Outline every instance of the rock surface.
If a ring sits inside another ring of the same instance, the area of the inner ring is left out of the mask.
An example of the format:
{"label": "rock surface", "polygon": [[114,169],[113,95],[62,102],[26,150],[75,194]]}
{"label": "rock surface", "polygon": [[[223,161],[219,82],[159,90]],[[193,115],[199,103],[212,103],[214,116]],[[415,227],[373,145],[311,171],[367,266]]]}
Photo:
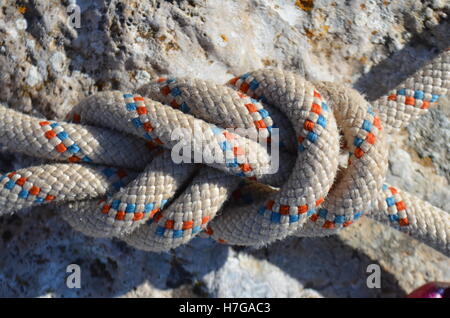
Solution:
{"label": "rock surface", "polygon": [[[302,73],[311,79],[347,82],[373,99],[392,87],[450,43],[448,16],[450,9],[449,1],[327,1],[323,0],[227,1],[215,0],[129,1],[55,1],[0,1],[0,101],[22,111],[61,119],[70,108],[84,97],[98,91],[112,89],[133,90],[150,79],[162,75],[189,76],[222,83],[235,75],[266,66],[280,67]],[[135,250],[116,240],[90,238],[74,231],[58,217],[58,208],[37,208],[0,218],[0,296],[64,297],[83,296],[156,297],[399,297],[428,281],[450,281],[450,259],[396,231],[366,219],[333,237],[313,239],[292,238],[259,250],[224,246],[205,239],[198,239],[169,253],[155,254]],[[449,164],[450,106],[448,100],[390,140],[391,159],[388,181],[450,212],[450,168]],[[66,266],[73,262],[82,268],[82,289],[70,289],[65,286]],[[380,264],[382,283],[380,290],[366,287],[367,265]],[[25,164],[21,157],[2,152],[0,156],[0,167],[4,172]],[[79,7],[81,12],[80,27],[76,27],[72,14]]]}

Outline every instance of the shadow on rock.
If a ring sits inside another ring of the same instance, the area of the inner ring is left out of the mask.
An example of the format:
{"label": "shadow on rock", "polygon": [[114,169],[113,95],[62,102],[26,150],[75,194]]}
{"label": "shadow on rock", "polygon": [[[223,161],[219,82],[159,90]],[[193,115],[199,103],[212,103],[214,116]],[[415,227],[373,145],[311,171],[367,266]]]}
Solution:
{"label": "shadow on rock", "polygon": [[450,21],[447,19],[438,25],[419,34],[415,34],[405,46],[400,50],[395,52],[388,58],[375,65],[368,73],[362,75],[354,84],[354,88],[366,95],[368,100],[375,100],[397,86],[404,80],[418,70],[444,50],[450,48],[450,34],[448,31],[450,28]]}
{"label": "shadow on rock", "polygon": [[377,264],[377,260],[373,260],[342,242],[337,235],[332,237],[308,238],[300,238],[292,237],[257,250],[246,248],[240,251],[248,253],[258,259],[267,261],[275,265],[287,274],[299,281],[304,287],[316,290],[323,296],[328,297],[400,297],[405,295],[394,276],[381,267],[381,288],[367,288],[367,281],[368,273],[366,272],[368,264]]}

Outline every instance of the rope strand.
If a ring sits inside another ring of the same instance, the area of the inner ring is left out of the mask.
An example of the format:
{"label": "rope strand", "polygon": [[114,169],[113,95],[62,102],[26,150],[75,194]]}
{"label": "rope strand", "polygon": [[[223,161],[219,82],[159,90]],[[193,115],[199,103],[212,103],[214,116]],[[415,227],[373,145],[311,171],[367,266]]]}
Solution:
{"label": "rope strand", "polygon": [[[311,83],[291,72],[269,69],[254,71],[232,79],[227,86],[217,85],[201,80],[162,78],[141,87],[136,95],[114,91],[100,92],[85,99],[71,110],[66,119],[71,122],[43,120],[0,105],[0,142],[10,150],[41,158],[64,162],[33,166],[0,176],[0,214],[50,202],[60,202],[62,217],[76,229],[88,235],[100,237],[119,237],[136,248],[154,251],[166,251],[187,242],[198,234],[229,244],[261,246],[290,235],[307,236],[321,236],[333,234],[357,221],[363,214],[399,229],[449,255],[450,251],[450,218],[449,214],[385,183],[387,160],[386,133],[403,127],[420,116],[444,94],[450,85],[450,51],[447,50],[387,95],[370,104],[354,90],[339,84],[324,82]],[[171,151],[179,142],[172,139],[173,132],[181,129],[193,138],[191,156],[203,155],[203,165],[173,162]],[[226,128],[242,128],[259,135],[271,143],[279,129],[281,168],[271,174],[271,155],[266,148],[239,131],[230,131]],[[348,165],[342,168],[338,163],[343,151],[348,154]],[[240,199],[225,205],[230,196]],[[198,130],[209,142],[197,138]]]}

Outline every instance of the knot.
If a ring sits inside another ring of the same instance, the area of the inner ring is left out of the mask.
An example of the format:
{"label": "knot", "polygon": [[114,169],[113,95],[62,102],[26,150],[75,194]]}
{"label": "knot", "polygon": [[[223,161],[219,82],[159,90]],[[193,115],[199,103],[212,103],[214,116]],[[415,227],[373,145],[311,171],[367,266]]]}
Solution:
{"label": "knot", "polygon": [[[397,189],[384,184],[387,167],[387,152],[385,131],[378,113],[379,105],[371,105],[356,91],[342,85],[324,82],[312,83],[291,72],[263,69],[235,77],[226,86],[195,79],[161,78],[142,87],[134,94],[111,91],[97,93],[85,99],[71,110],[65,122],[43,120],[2,107],[0,112],[1,140],[8,147],[33,156],[66,162],[33,166],[1,176],[0,204],[8,211],[52,201],[61,202],[61,214],[74,228],[88,235],[102,237],[115,236],[140,249],[156,251],[168,250],[188,241],[200,233],[222,243],[261,246],[290,235],[319,236],[332,234],[356,221],[366,212],[378,211],[399,226],[409,226],[408,209],[414,211],[398,193]],[[395,120],[405,115],[404,104],[419,112],[428,107],[434,96],[427,93],[416,97],[412,106],[411,99],[399,93],[387,101],[400,104]],[[199,164],[174,162],[174,157],[181,149],[185,158],[201,158]],[[179,137],[189,137],[190,144],[181,144],[174,136],[176,131]],[[249,133],[259,136],[269,147],[249,137]],[[275,156],[279,156],[279,169],[274,169]]]}

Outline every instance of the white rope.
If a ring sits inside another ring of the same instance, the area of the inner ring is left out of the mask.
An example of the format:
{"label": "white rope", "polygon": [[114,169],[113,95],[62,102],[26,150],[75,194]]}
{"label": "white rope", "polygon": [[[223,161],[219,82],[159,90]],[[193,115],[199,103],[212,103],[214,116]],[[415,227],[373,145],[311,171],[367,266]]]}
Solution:
{"label": "white rope", "polygon": [[[141,250],[166,251],[188,241],[200,232],[222,243],[261,246],[290,235],[309,236],[330,235],[358,220],[364,213],[410,234],[448,255],[450,251],[450,219],[449,214],[385,183],[388,156],[385,138],[386,131],[392,133],[418,117],[442,95],[447,93],[450,82],[450,51],[445,51],[394,90],[371,105],[353,89],[337,84],[321,82],[311,83],[290,72],[266,69],[249,73],[231,80],[228,87],[193,79],[160,79],[140,88],[136,96],[115,91],[101,92],[87,98],[73,108],[66,122],[45,121],[0,105],[0,142],[9,149],[36,157],[65,162],[33,166],[3,175],[0,182],[0,215],[26,207],[53,201],[61,203],[62,216],[75,228],[88,235],[106,237],[117,236]],[[195,140],[191,154],[203,154],[206,165],[173,163],[170,151],[178,142],[171,139],[171,132],[182,128],[192,137],[199,128],[209,142],[200,146],[200,140]],[[238,133],[229,132],[223,128],[246,128],[268,138],[273,138],[276,124],[282,141],[280,170],[270,175],[270,154],[262,145]],[[350,153],[348,167],[338,166],[341,151]],[[222,158],[232,156],[234,160],[221,163],[213,160],[213,154]],[[233,193],[243,199],[224,204]]]}

